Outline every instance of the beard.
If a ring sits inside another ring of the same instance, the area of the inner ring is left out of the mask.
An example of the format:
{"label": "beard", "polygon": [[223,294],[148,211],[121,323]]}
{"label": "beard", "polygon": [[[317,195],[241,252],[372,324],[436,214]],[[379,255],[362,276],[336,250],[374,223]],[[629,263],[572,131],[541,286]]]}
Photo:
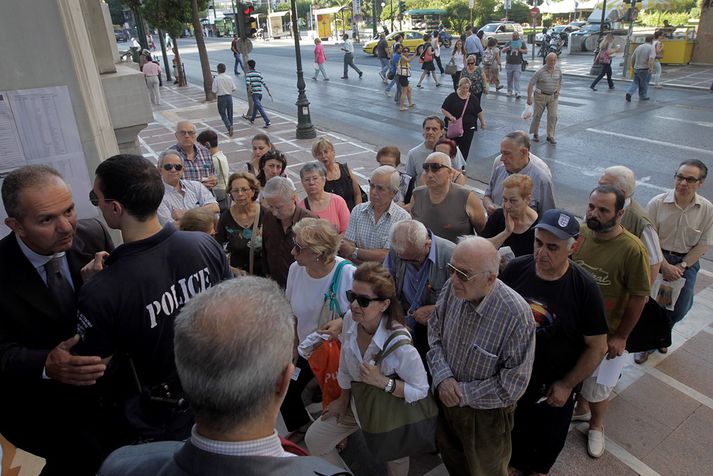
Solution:
{"label": "beard", "polygon": [[617,221],[616,216],[610,220],[606,222],[602,223],[602,222],[595,218],[587,218],[586,223],[588,228],[593,231],[598,232],[607,232],[613,229],[617,225]]}

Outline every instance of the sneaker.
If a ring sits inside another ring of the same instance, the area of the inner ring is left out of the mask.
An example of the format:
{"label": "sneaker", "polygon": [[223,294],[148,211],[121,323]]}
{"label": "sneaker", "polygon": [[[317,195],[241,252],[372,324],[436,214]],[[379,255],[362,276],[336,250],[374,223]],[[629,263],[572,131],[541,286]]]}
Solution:
{"label": "sneaker", "polygon": [[532,141],[535,142],[539,142],[540,140],[538,134],[533,134]]}
{"label": "sneaker", "polygon": [[604,437],[603,430],[594,430],[590,429],[588,432],[588,437],[587,450],[590,457],[595,458],[600,458],[604,454],[605,448],[605,441]]}
{"label": "sneaker", "polygon": [[555,137],[549,137],[549,135],[546,139],[547,142],[553,145],[556,145],[557,143],[557,141],[553,138]]}
{"label": "sneaker", "polygon": [[271,123],[267,122],[269,123],[267,123],[262,127],[266,129],[270,127]]}
{"label": "sneaker", "polygon": [[359,79],[361,79],[363,75],[363,72],[359,72],[358,75],[359,73]]}
{"label": "sneaker", "polygon": [[626,92],[625,98],[627,102],[631,102],[631,94],[627,93]]}

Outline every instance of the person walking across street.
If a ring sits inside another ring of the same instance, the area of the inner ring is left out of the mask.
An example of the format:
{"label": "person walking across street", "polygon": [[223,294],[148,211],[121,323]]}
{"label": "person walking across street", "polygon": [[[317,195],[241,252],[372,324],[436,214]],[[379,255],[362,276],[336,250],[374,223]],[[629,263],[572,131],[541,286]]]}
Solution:
{"label": "person walking across street", "polygon": [[314,75],[311,79],[317,80],[320,72],[321,72],[324,80],[329,81],[326,71],[324,67],[324,63],[326,63],[326,57],[324,49],[322,42],[320,38],[315,38],[314,43],[315,43],[314,54],[315,58],[314,69]]}
{"label": "person walking across street", "polygon": [[476,55],[477,59],[477,65],[481,61],[484,50],[481,39],[475,32],[473,27],[470,25],[466,31],[467,37],[466,37],[464,46],[467,56]]}
{"label": "person walking across street", "polygon": [[255,69],[256,64],[255,60],[250,59],[248,62],[249,71],[246,75],[245,80],[253,99],[253,104],[254,104],[252,117],[248,120],[252,125],[258,113],[259,112],[265,123],[264,128],[268,128],[271,123],[261,103],[262,97],[262,88],[268,89],[263,78],[262,74]]}
{"label": "person walking across street", "polygon": [[238,35],[233,35],[233,39],[231,43],[231,51],[235,59],[234,68],[234,75],[240,75],[240,72],[238,70],[238,65],[245,73],[245,68],[243,62],[241,58],[241,53],[238,47]]}
{"label": "person walking across street", "polygon": [[653,77],[655,88],[660,89],[662,88],[661,81],[662,70],[661,61],[664,55],[664,45],[662,41],[664,37],[664,32],[661,30],[656,30],[654,34],[654,40],[652,44],[654,49],[655,57],[655,71]]}
{"label": "person walking across street", "polygon": [[528,85],[528,95],[527,104],[532,106],[534,97],[534,112],[529,132],[533,134],[532,141],[539,142],[538,132],[540,120],[546,107],[547,110],[547,142],[553,145],[556,144],[555,136],[555,130],[557,119],[557,112],[558,102],[562,81],[562,73],[560,69],[557,65],[557,54],[551,53],[546,56],[546,63],[531,78]]}
{"label": "person walking across street", "polygon": [[217,106],[219,114],[225,126],[229,136],[233,137],[233,104],[232,93],[236,88],[235,84],[232,78],[225,74],[226,68],[226,64],[220,63],[217,66],[218,75],[214,79],[212,85],[212,91],[217,97]]}
{"label": "person walking across street", "polygon": [[381,65],[381,68],[379,74],[385,84],[387,83],[386,75],[389,69],[389,59],[391,55],[389,46],[384,33],[379,34],[379,40],[375,48],[376,53]]}
{"label": "person walking across street", "polygon": [[157,106],[160,105],[160,93],[159,91],[161,70],[159,65],[152,61],[147,61],[142,68],[142,72],[144,75],[149,94],[152,104]]}
{"label": "person walking across street", "polygon": [[497,45],[497,40],[494,38],[490,38],[487,43],[487,47],[485,50],[483,57],[483,69],[485,74],[485,78],[488,84],[493,84],[497,92],[504,87],[500,85],[499,74],[501,66],[500,50]]}
{"label": "person walking across street", "polygon": [[631,102],[632,95],[638,90],[639,98],[640,101],[649,100],[648,94],[648,86],[651,74],[654,70],[655,56],[655,51],[652,44],[653,40],[653,35],[647,35],[645,39],[645,43],[636,48],[634,52],[631,56],[631,64],[633,65],[634,75],[632,82],[626,93],[625,98],[627,102]]}
{"label": "person walking across street", "polygon": [[523,55],[527,53],[527,47],[524,42],[520,39],[518,32],[513,32],[512,39],[501,51],[506,54],[507,96],[514,94],[517,100],[521,95],[519,85],[520,76],[522,71]]}
{"label": "person walking across street", "polygon": [[458,85],[460,77],[465,66],[464,61],[465,63],[466,55],[462,40],[458,39],[453,47],[450,60],[455,64],[456,68],[456,72],[452,76],[454,90],[457,90]]}
{"label": "person walking across street", "polygon": [[436,76],[434,62],[434,51],[430,41],[430,35],[426,34],[423,37],[424,44],[422,46],[422,51],[420,57],[422,61],[422,72],[419,80],[417,84],[417,88],[421,88],[423,80],[430,75],[432,75],[437,87],[441,85]]}
{"label": "person walking across street", "polygon": [[348,79],[348,66],[355,70],[358,74],[361,80],[363,73],[354,63],[353,55],[354,51],[354,46],[352,41],[349,37],[349,35],[345,33],[342,37],[343,41],[344,41],[340,49],[344,52],[344,64],[343,75],[340,79]]}
{"label": "person walking across street", "polygon": [[392,87],[396,86],[396,92],[393,100],[399,105],[401,98],[402,88],[398,78],[397,71],[402,52],[402,44],[395,44],[393,52],[389,64],[390,68],[388,74],[392,75],[392,78],[385,88],[384,93],[387,97]]}
{"label": "person walking across street", "polygon": [[614,84],[612,80],[612,73],[611,63],[613,54],[617,52],[618,48],[616,47],[612,33],[608,33],[604,39],[600,42],[599,49],[600,50],[595,60],[595,62],[602,66],[601,72],[589,87],[594,91],[596,91],[596,86],[601,79],[606,75],[609,89],[614,89]]}
{"label": "person walking across street", "polygon": [[441,75],[445,74],[445,71],[442,65],[441,58],[441,47],[438,32],[434,30],[432,37],[433,57],[436,65],[437,65]]}

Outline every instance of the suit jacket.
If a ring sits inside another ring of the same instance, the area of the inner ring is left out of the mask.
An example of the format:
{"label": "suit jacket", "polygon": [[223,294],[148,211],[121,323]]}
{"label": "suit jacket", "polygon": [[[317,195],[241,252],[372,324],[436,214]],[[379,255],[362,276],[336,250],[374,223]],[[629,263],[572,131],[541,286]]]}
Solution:
{"label": "suit jacket", "polygon": [[252,476],[287,475],[292,476],[349,475],[345,470],[332,465],[318,457],[302,456],[275,457],[259,456],[228,456],[208,452],[195,447],[190,441],[184,442],[157,442],[134,446],[126,446],[115,451],[105,460],[96,476],[104,476]]}

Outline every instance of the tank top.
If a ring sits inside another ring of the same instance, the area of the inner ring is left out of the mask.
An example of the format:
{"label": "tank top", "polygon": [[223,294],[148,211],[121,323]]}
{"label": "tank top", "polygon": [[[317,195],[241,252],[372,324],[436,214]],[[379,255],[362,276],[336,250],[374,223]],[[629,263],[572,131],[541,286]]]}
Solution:
{"label": "tank top", "polygon": [[451,182],[449,191],[443,201],[435,205],[431,202],[426,185],[416,188],[413,192],[415,202],[412,212],[413,217],[422,223],[436,235],[457,244],[458,236],[475,234],[466,211],[466,203],[472,190]]}
{"label": "tank top", "polygon": [[355,201],[354,192],[351,175],[350,174],[347,165],[338,162],[340,173],[340,178],[335,180],[327,180],[325,184],[324,190],[331,193],[341,196],[345,201],[350,212],[355,207]]}

